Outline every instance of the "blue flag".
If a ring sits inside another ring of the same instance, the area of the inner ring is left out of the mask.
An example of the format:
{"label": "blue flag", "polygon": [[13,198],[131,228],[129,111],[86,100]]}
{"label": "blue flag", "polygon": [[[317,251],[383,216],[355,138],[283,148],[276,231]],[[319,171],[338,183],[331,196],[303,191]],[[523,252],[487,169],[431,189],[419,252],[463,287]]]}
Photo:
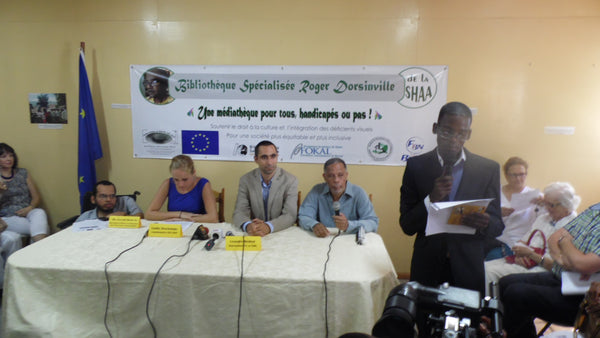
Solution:
{"label": "blue flag", "polygon": [[182,130],[182,153],[185,154],[219,155],[219,136],[218,131],[187,130]]}
{"label": "blue flag", "polygon": [[95,161],[103,156],[95,115],[84,58],[83,50],[80,50],[79,67],[79,116],[78,153],[78,184],[80,195],[80,206],[83,213],[84,197],[87,191],[92,191],[96,182],[96,174]]}

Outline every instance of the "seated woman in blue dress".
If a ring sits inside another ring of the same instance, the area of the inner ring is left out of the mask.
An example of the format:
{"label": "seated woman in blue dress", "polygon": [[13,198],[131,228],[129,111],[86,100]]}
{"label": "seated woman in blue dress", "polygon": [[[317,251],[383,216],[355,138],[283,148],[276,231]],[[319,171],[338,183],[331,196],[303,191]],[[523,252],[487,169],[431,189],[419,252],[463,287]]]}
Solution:
{"label": "seated woman in blue dress", "polygon": [[[171,160],[170,170],[172,177],[165,180],[160,186],[158,191],[151,202],[149,207],[145,214],[147,220],[166,220],[170,221],[177,220],[196,222],[217,223],[218,221],[216,202],[210,182],[205,178],[196,176],[196,173],[192,159],[188,156],[184,155],[178,155]],[[161,211],[161,210],[166,199],[168,199],[167,207],[167,211]]]}

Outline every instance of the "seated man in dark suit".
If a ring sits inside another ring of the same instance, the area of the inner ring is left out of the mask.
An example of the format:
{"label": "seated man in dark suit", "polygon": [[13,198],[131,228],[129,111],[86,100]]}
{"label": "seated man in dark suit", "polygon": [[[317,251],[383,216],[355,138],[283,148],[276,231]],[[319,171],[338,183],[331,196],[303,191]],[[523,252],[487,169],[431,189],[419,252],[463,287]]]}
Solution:
{"label": "seated man in dark suit", "polygon": [[[410,279],[427,286],[437,286],[447,281],[453,286],[479,291],[481,295],[485,295],[484,246],[486,238],[494,238],[501,234],[504,227],[501,219],[500,206],[500,172],[498,163],[474,154],[463,148],[464,143],[470,138],[472,117],[470,108],[459,102],[449,102],[441,108],[437,123],[433,124],[433,133],[437,135],[437,148],[427,153],[408,159],[401,188],[400,217],[400,225],[407,235],[417,235],[414,244]],[[485,212],[468,214],[462,218],[462,224],[475,229],[473,234],[440,233],[426,236],[426,230],[431,204],[435,202],[479,199],[493,198]]]}
{"label": "seated man in dark suit", "polygon": [[108,217],[112,215],[117,216],[139,216],[143,219],[143,211],[131,197],[127,196],[116,197],[116,188],[113,183],[104,180],[96,183],[91,198],[91,202],[96,205],[96,208],[87,211],[83,213],[77,218],[76,222],[81,221],[95,219],[108,219]]}

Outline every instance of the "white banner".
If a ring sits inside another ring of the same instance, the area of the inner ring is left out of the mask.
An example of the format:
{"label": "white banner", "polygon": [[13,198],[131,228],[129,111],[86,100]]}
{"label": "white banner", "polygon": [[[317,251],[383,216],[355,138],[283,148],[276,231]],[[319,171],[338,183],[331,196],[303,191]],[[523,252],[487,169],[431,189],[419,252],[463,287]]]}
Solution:
{"label": "white banner", "polygon": [[322,163],[332,157],[341,157],[349,164],[404,165],[407,158],[435,148],[435,138],[431,131],[441,106],[446,103],[447,89],[447,66],[255,66],[131,65],[131,91],[134,158],[168,158],[184,153],[198,160],[224,160],[253,161],[254,145],[263,140],[269,140],[278,146],[281,162]]}

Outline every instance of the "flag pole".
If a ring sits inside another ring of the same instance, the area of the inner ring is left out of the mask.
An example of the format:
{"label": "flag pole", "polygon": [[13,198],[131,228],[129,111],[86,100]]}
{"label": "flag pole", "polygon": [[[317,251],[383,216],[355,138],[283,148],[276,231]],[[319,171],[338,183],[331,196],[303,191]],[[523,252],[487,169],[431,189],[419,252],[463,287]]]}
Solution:
{"label": "flag pole", "polygon": [[83,52],[85,55],[85,42],[83,41],[81,42],[80,43],[80,48]]}

